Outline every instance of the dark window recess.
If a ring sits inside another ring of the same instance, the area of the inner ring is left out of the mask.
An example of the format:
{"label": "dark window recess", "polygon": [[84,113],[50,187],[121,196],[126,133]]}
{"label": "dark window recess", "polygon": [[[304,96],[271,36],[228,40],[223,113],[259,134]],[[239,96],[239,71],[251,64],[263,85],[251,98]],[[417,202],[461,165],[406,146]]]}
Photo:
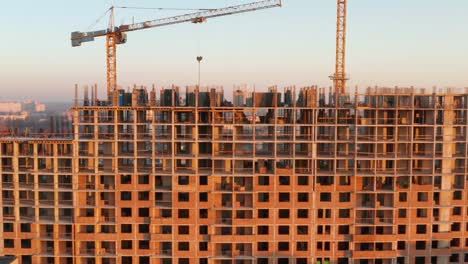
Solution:
{"label": "dark window recess", "polygon": [[416,242],[415,246],[416,250],[425,250],[426,248],[426,241],[416,241]]}
{"label": "dark window recess", "polygon": [[[14,232],[14,227],[13,223],[3,223],[3,232]],[[22,223],[21,225],[23,225]]]}
{"label": "dark window recess", "polygon": [[341,225],[339,226],[338,227],[338,234],[349,234],[349,232],[350,230],[348,225]]}
{"label": "dark window recess", "polygon": [[279,193],[278,201],[281,202],[289,202],[290,200],[290,193],[280,192],[282,193]]}
{"label": "dark window recess", "polygon": [[138,200],[141,201],[148,201],[150,196],[150,192],[146,191],[142,191],[144,192],[139,192],[138,195]]}
{"label": "dark window recess", "polygon": [[296,264],[307,264],[308,263],[307,258],[296,258]]}
{"label": "dark window recess", "polygon": [[20,228],[21,232],[27,233],[31,232],[31,224],[29,223],[21,223]]}
{"label": "dark window recess", "polygon": [[189,264],[190,262],[188,258],[181,258],[178,260],[178,264]]}
{"label": "dark window recess", "polygon": [[199,217],[203,219],[209,218],[208,217],[208,209],[200,209],[199,212]]}
{"label": "dark window recess", "polygon": [[132,263],[133,259],[131,256],[122,256],[122,263]]}
{"label": "dark window recess", "polygon": [[424,257],[415,257],[414,259],[415,263],[426,263],[426,258]]}
{"label": "dark window recess", "polygon": [[122,240],[121,243],[121,248],[124,249],[132,249],[132,241],[130,240]]}
{"label": "dark window recess", "polygon": [[278,251],[289,251],[289,242],[278,242]]}
{"label": "dark window recess", "polygon": [[267,226],[258,226],[257,229],[257,234],[260,235],[268,235],[269,233],[269,227]]}
{"label": "dark window recess", "polygon": [[122,192],[121,193],[121,200],[126,201],[132,200],[132,193],[128,191],[124,191]]}
{"label": "dark window recess", "polygon": [[181,202],[188,202],[190,198],[190,196],[188,192],[179,192],[178,195],[178,201]]}
{"label": "dark window recess", "polygon": [[199,201],[202,202],[207,202],[208,200],[208,193],[206,192],[203,192],[199,193]]}
{"label": "dark window recess", "polygon": [[280,209],[279,208],[278,213],[279,218],[286,219],[284,218],[289,218],[290,212],[290,210],[288,209]]}
{"label": "dark window recess", "polygon": [[200,176],[199,181],[199,185],[208,185],[208,176]]}
{"label": "dark window recess", "polygon": [[297,218],[308,218],[309,210],[307,209],[298,209],[297,212]]}
{"label": "dark window recess", "polygon": [[189,233],[189,226],[183,225],[185,226],[178,226],[178,233],[181,235],[188,235]]}
{"label": "dark window recess", "polygon": [[162,218],[171,218],[172,216],[172,210],[170,209],[161,209],[161,214]]}
{"label": "dark window recess", "polygon": [[189,242],[178,242],[178,250],[181,251],[189,251]]}
{"label": "dark window recess", "polygon": [[189,218],[189,209],[178,209],[178,218],[180,218],[184,219]]}
{"label": "dark window recess", "polygon": [[405,250],[406,248],[406,242],[404,241],[398,241],[397,244],[397,249],[400,250]]}
{"label": "dark window recess", "polygon": [[199,242],[199,250],[202,251],[208,251],[208,242]]}
{"label": "dark window recess", "polygon": [[296,247],[297,251],[308,251],[308,242],[304,242],[298,241],[300,242],[296,242]]}
{"label": "dark window recess", "polygon": [[406,234],[406,225],[398,225],[398,234]]}
{"label": "dark window recess", "polygon": [[308,226],[297,226],[297,234],[300,235],[307,235],[308,233]]}
{"label": "dark window recess", "polygon": [[308,202],[309,200],[309,193],[298,193],[298,202]]}
{"label": "dark window recess", "polygon": [[132,225],[130,224],[122,224],[121,227],[121,232],[124,233],[132,233]]}
{"label": "dark window recess", "polygon": [[258,202],[269,202],[269,193],[265,193],[261,192],[263,193],[258,193]]}
{"label": "dark window recess", "polygon": [[188,185],[189,183],[189,177],[187,176],[179,176],[178,179],[178,184],[181,185]]}
{"label": "dark window recess", "polygon": [[340,193],[339,196],[339,202],[350,202],[351,200],[351,194],[349,193]]}
{"label": "dark window recess", "polygon": [[350,216],[350,209],[339,209],[339,218],[349,218]]}
{"label": "dark window recess", "polygon": [[290,176],[279,176],[279,185],[290,185]]}
{"label": "dark window recess", "polygon": [[339,242],[338,243],[338,250],[342,251],[346,251],[349,250],[349,242],[341,241]]}
{"label": "dark window recess", "polygon": [[121,184],[131,184],[132,180],[132,179],[131,175],[121,175]]}
{"label": "dark window recess", "polygon": [[322,192],[324,193],[320,193],[320,201],[323,202],[331,202],[332,198],[332,197],[331,193],[327,192]]}
{"label": "dark window recess", "polygon": [[208,226],[204,225],[200,226],[199,227],[199,234],[203,235],[208,234]]}
{"label": "dark window recess", "polygon": [[150,241],[146,240],[139,240],[139,249],[149,249],[150,247]]}
{"label": "dark window recess", "polygon": [[4,247],[7,248],[14,248],[14,240],[12,239],[4,239]]}
{"label": "dark window recess", "polygon": [[405,218],[407,217],[407,213],[406,209],[398,209],[398,217],[401,218]]}
{"label": "dark window recess", "polygon": [[149,224],[139,224],[139,233],[149,233],[149,229],[150,230]]}
{"label": "dark window recess", "polygon": [[309,177],[307,176],[298,176],[297,183],[299,185],[308,185],[309,183]]}
{"label": "dark window recess", "polygon": [[121,208],[121,216],[124,217],[131,217],[132,215],[132,208]]}
{"label": "dark window recess", "polygon": [[402,202],[406,202],[407,200],[407,193],[405,192],[400,192],[399,195],[399,201]]}
{"label": "dark window recess", "polygon": [[257,246],[258,251],[268,251],[269,247],[268,242],[259,242],[258,241]]}
{"label": "dark window recess", "polygon": [[269,176],[259,176],[258,179],[258,185],[264,186],[268,186],[269,184]]}
{"label": "dark window recess", "polygon": [[139,259],[139,263],[142,264],[150,264],[150,257],[148,256],[140,256]]}
{"label": "dark window recess", "polygon": [[143,176],[139,176],[138,180],[138,184],[149,184],[149,175],[141,175]]}
{"label": "dark window recess", "polygon": [[172,226],[166,225],[162,226],[161,227],[161,233],[164,234],[172,234]]}
{"label": "dark window recess", "polygon": [[31,248],[31,240],[29,239],[21,239],[21,248]]}
{"label": "dark window recess", "polygon": [[258,209],[258,218],[269,218],[269,210],[267,209]]}
{"label": "dark window recess", "polygon": [[283,235],[289,235],[289,226],[278,226],[278,234]]}
{"label": "dark window recess", "polygon": [[419,234],[426,234],[427,232],[427,226],[425,225],[417,225],[416,228],[416,233]]}
{"label": "dark window recess", "polygon": [[138,216],[141,217],[149,217],[149,208],[139,208],[138,212],[139,210],[139,212]]}

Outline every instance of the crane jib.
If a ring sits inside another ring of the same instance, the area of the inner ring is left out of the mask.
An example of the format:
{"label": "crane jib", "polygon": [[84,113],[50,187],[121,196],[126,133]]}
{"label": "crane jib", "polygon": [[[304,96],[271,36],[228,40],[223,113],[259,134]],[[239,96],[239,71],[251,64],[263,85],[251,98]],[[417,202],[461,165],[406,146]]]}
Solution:
{"label": "crane jib", "polygon": [[[192,22],[196,23],[203,22],[208,18],[211,18],[235,14],[282,6],[281,0],[267,0],[265,1],[255,2],[246,4],[222,8],[205,10],[205,11],[188,14],[165,18],[120,26],[115,28],[114,32],[118,31],[123,32],[132,31],[149,28],[165,26],[187,22]],[[94,37],[100,37],[105,36],[112,32],[108,29],[102,30],[87,32],[73,32],[71,38],[72,42],[72,46],[80,46],[82,42],[87,42],[94,41]]]}
{"label": "crane jib", "polygon": [[200,12],[165,18],[143,22],[133,24],[123,25],[119,26],[119,31],[124,32],[128,31],[132,31],[149,28],[158,27],[181,23],[188,22],[192,22],[196,23],[199,21],[204,21],[209,18],[224,16],[253,11],[282,6],[281,1],[277,0],[269,0],[265,1],[246,4],[217,9],[212,9]]}

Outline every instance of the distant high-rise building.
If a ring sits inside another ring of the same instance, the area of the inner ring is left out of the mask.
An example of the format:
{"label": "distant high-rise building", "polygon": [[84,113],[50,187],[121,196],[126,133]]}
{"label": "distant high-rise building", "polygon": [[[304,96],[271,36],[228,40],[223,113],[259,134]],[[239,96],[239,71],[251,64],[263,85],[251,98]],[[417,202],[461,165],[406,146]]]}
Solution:
{"label": "distant high-rise building", "polygon": [[0,102],[0,113],[17,113],[22,112],[22,104],[19,102]]}
{"label": "distant high-rise building", "polygon": [[35,112],[45,112],[46,110],[46,105],[41,103],[37,103],[36,101],[35,106]]}

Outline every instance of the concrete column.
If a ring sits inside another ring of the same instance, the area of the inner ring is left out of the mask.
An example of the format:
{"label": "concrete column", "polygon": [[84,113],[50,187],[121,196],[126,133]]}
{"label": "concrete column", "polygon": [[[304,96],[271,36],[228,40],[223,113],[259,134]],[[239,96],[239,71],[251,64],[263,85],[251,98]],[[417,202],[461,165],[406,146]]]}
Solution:
{"label": "concrete column", "polygon": [[[452,157],[455,152],[453,141],[455,136],[453,127],[454,121],[454,112],[452,108],[453,100],[453,96],[447,95],[445,98],[443,131],[443,151],[442,167],[441,186],[440,205],[442,206],[440,209],[440,221],[445,223],[439,225],[439,232],[450,232],[451,228],[450,220],[451,212],[451,203],[453,187],[453,174],[454,162]],[[439,256],[437,259],[437,263],[449,263],[449,256]],[[450,241],[439,241],[438,247],[441,248],[446,247],[450,245]]]}

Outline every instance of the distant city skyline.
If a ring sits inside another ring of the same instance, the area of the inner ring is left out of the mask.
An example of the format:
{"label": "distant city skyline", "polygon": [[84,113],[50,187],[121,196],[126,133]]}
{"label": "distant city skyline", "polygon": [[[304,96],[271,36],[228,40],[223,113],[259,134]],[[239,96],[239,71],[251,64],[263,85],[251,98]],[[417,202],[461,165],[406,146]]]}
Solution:
{"label": "distant city skyline", "polygon": [[[127,44],[118,47],[118,81],[125,87],[131,85],[194,85],[197,81],[196,56],[201,55],[205,58],[202,67],[202,85],[224,85],[227,91],[234,85],[244,84],[253,85],[261,89],[271,85],[317,85],[323,87],[333,85],[327,78],[334,70],[335,44],[336,1],[284,0],[284,7],[211,20],[202,25],[185,24],[129,33]],[[468,72],[466,64],[468,60],[468,18],[465,13],[468,8],[468,2],[463,0],[442,1],[398,0],[389,2],[366,0],[349,0],[347,70],[350,75],[349,87],[383,86],[452,87],[468,87]],[[85,85],[98,84],[102,96],[105,91],[105,49],[103,39],[88,43],[79,48],[72,48],[69,39],[71,31],[87,31],[89,26],[111,5],[111,1],[96,2],[91,0],[68,2],[56,0],[42,2],[30,1],[12,1],[5,3],[0,12],[0,22],[3,26],[2,34],[4,40],[0,44],[0,100],[12,100],[35,99],[42,101],[70,101],[74,92],[74,84]],[[170,1],[141,1],[114,1],[114,5],[125,5],[155,7],[206,7],[213,8],[243,3],[252,1],[185,1],[181,4]],[[136,21],[174,15],[174,12],[118,10],[117,23]],[[91,29],[101,29],[107,26],[107,16],[97,26]]]}

